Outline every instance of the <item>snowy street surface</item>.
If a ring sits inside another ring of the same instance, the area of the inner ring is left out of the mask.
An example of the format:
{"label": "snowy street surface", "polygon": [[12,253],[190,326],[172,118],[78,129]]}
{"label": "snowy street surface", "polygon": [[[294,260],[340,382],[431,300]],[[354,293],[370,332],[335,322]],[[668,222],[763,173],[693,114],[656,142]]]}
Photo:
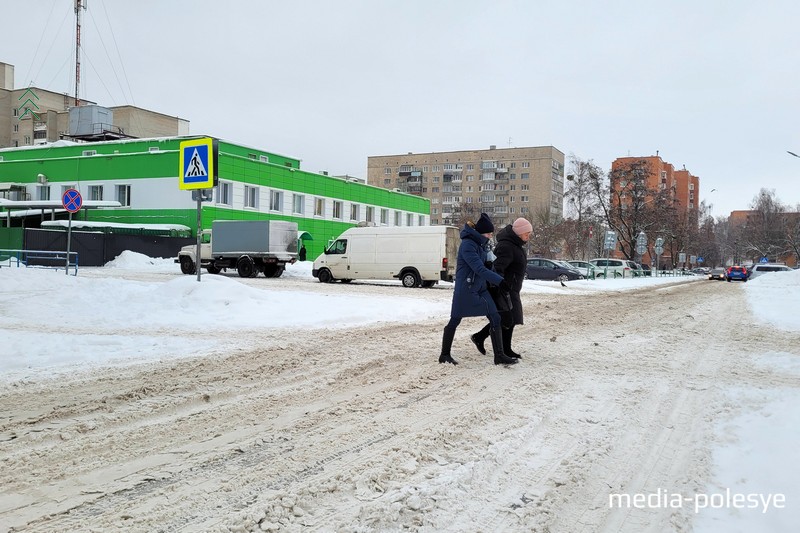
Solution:
{"label": "snowy street surface", "polygon": [[[437,364],[443,326],[448,318],[452,287],[443,283],[431,289],[406,289],[395,283],[320,284],[300,264],[279,279],[241,279],[234,275],[182,276],[176,264],[160,263],[81,270],[75,277],[46,270],[0,268],[0,531],[147,531],[427,531],[500,532],[793,531],[800,519],[798,435],[800,387],[799,271],[782,284],[763,277],[744,284],[688,279],[582,281],[569,284],[526,282],[523,295],[526,323],[514,331],[514,346],[524,359],[512,368],[498,367],[476,351],[468,336],[483,326],[483,318],[465,319],[457,332],[452,354],[459,366]],[[735,508],[735,502],[701,509],[703,497],[727,492],[772,498],[766,508]],[[650,496],[647,505],[610,505],[611,495]]]}

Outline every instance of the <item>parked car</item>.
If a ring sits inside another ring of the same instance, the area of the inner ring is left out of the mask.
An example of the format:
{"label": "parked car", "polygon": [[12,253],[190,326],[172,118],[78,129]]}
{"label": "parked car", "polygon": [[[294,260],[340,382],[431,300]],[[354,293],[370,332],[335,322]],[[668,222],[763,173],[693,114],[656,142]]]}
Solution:
{"label": "parked car", "polygon": [[726,269],[721,267],[717,267],[719,268],[714,268],[709,272],[708,277],[709,280],[720,280],[724,281],[726,278]]}
{"label": "parked car", "polygon": [[792,271],[793,269],[785,265],[778,264],[764,263],[755,264],[751,269],[750,277],[754,278],[766,273],[775,272],[781,272]]}
{"label": "parked car", "polygon": [[598,258],[588,261],[596,267],[596,277],[622,277],[624,271],[630,269],[622,260],[609,258]]}
{"label": "parked car", "polygon": [[651,267],[647,264],[642,264],[640,265],[641,271],[641,275],[646,276],[652,276],[652,272]]}
{"label": "parked car", "polygon": [[596,269],[594,265],[586,261],[574,260],[566,261],[583,276],[588,279],[593,278],[595,273]]}
{"label": "parked car", "polygon": [[726,278],[729,283],[733,280],[740,280],[746,282],[749,276],[747,268],[742,266],[735,265],[728,268],[726,272]]}
{"label": "parked car", "polygon": [[580,279],[584,278],[577,270],[565,267],[554,260],[542,258],[533,258],[527,260],[526,275],[526,279],[537,280],[553,280],[566,281]]}
{"label": "parked car", "polygon": [[707,267],[697,267],[693,269],[692,268],[691,272],[696,275],[708,275],[710,271],[711,270]]}

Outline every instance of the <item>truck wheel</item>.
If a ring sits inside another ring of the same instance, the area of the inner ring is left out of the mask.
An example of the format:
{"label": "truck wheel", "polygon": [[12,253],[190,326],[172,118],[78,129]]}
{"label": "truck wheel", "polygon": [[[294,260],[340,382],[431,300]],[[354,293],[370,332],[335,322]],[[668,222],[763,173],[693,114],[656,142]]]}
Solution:
{"label": "truck wheel", "polygon": [[413,288],[420,286],[421,282],[420,276],[416,272],[411,270],[406,270],[401,276],[401,280],[404,287]]}
{"label": "truck wheel", "polygon": [[237,271],[240,277],[245,278],[253,277],[257,272],[253,260],[248,256],[242,256],[237,262]]}
{"label": "truck wheel", "polygon": [[268,264],[264,266],[264,273],[265,277],[270,278],[275,278],[280,277],[284,270],[285,267],[274,264]]}
{"label": "truck wheel", "polygon": [[424,288],[430,288],[436,285],[436,280],[429,280],[425,281],[422,281],[422,282],[421,286]]}
{"label": "truck wheel", "polygon": [[187,256],[182,256],[180,259],[180,264],[182,273],[187,275],[196,273],[195,265],[192,259]]}
{"label": "truck wheel", "polygon": [[209,263],[206,267],[207,272],[210,274],[219,274],[221,271],[221,269],[217,267],[212,263]]}
{"label": "truck wheel", "polygon": [[321,269],[318,274],[318,278],[321,283],[329,283],[333,281],[333,277],[328,269]]}

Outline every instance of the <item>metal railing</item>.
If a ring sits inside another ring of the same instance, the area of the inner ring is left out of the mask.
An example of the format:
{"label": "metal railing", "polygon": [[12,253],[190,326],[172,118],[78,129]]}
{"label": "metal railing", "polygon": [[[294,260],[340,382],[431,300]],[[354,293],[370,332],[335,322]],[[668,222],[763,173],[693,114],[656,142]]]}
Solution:
{"label": "metal railing", "polygon": [[23,266],[27,268],[48,268],[56,270],[65,269],[65,273],[69,275],[69,269],[73,268],[73,275],[77,275],[78,267],[78,252],[54,251],[34,250],[0,249],[0,267],[4,266],[9,267],[14,266],[19,267]]}

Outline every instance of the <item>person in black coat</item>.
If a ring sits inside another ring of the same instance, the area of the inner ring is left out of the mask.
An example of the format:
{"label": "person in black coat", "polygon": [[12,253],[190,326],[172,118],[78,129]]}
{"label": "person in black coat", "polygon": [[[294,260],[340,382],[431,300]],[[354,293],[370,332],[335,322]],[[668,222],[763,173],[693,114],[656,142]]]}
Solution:
{"label": "person in black coat", "polygon": [[[493,265],[494,271],[502,276],[510,287],[510,310],[505,309],[500,311],[501,316],[503,347],[505,355],[518,359],[522,356],[511,349],[511,341],[515,325],[523,325],[523,313],[520,293],[525,274],[527,263],[527,256],[523,247],[528,241],[532,232],[532,224],[524,218],[519,218],[503,229],[497,235],[497,244],[494,251],[496,258]],[[482,354],[486,353],[484,342],[490,334],[491,325],[487,325],[481,330],[471,336],[471,340]]]}
{"label": "person in black coat", "polygon": [[487,282],[493,285],[499,285],[501,290],[506,292],[510,290],[502,276],[490,270],[486,266],[489,239],[495,229],[487,214],[483,213],[475,224],[469,222],[465,225],[460,234],[462,241],[459,247],[450,320],[444,328],[442,346],[439,363],[459,364],[451,357],[451,348],[456,330],[463,317],[478,316],[488,316],[495,364],[514,364],[518,360],[507,357],[503,352],[503,343],[500,325],[500,316],[494,302],[487,289]]}

